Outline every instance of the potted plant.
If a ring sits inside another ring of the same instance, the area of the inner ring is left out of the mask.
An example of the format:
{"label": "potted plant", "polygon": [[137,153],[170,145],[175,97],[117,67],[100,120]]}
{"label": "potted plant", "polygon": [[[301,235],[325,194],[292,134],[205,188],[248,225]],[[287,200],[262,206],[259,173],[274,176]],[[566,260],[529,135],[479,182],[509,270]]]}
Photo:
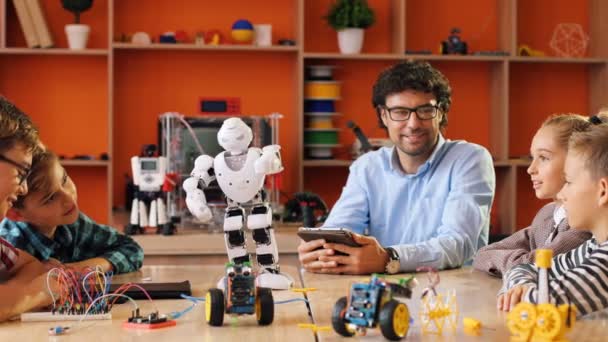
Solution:
{"label": "potted plant", "polygon": [[362,48],[364,37],[364,30],[372,25],[375,21],[374,11],[369,6],[366,0],[336,0],[331,7],[325,18],[330,26],[338,32],[338,42],[341,53],[346,54],[355,54],[360,52]]}
{"label": "potted plant", "polygon": [[85,49],[88,39],[90,28],[88,25],[80,24],[80,14],[85,11],[91,8],[94,0],[62,0],[63,8],[73,13],[74,13],[75,19],[74,24],[69,24],[65,26],[65,29],[68,41],[69,48],[75,50]]}

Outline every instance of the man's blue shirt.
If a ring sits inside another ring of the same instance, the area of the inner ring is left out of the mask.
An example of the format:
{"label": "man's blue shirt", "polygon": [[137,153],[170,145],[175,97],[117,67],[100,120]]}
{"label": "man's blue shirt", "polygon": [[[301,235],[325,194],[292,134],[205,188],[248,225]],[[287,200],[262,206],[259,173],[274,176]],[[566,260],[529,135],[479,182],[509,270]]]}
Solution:
{"label": "man's blue shirt", "polygon": [[351,165],[347,183],[323,227],[346,227],[358,233],[370,235],[376,238],[382,246],[390,246],[396,249],[400,257],[401,271],[411,271],[420,266],[430,266],[440,269],[459,267],[473,256],[477,249],[487,244],[491,208],[495,189],[495,175],[491,155],[484,147],[463,141],[448,141],[441,136],[430,158],[420,166],[416,174],[405,174],[400,165],[395,147],[384,147],[377,151],[364,154]]}

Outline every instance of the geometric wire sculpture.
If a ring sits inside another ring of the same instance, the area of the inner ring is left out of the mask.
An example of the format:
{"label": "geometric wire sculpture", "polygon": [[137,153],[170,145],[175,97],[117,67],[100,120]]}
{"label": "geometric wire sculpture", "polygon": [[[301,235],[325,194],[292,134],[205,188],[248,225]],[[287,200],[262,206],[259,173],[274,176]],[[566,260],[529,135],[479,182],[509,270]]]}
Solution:
{"label": "geometric wire sculpture", "polygon": [[585,33],[581,25],[573,23],[562,23],[557,25],[554,30],[552,38],[549,45],[558,57],[584,57],[586,52],[587,46],[589,41],[589,37]]}

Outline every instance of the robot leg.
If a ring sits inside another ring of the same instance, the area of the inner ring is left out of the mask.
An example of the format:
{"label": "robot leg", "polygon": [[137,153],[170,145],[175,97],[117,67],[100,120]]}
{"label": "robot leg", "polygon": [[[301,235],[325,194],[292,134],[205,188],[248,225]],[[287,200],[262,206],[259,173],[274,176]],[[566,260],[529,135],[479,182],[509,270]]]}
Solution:
{"label": "robot leg", "polygon": [[172,221],[168,220],[166,207],[162,197],[156,198],[157,207],[158,229],[157,233],[161,233],[164,235],[172,235],[175,230],[175,226]]}
{"label": "robot leg", "polygon": [[157,227],[157,213],[158,215],[157,200],[153,198],[150,202],[150,206],[149,217],[148,222],[149,220],[149,226],[152,227]]}
{"label": "robot leg", "polygon": [[246,241],[244,231],[242,230],[244,219],[244,215],[245,213],[243,208],[239,206],[230,206],[229,204],[225,214],[223,227],[225,235],[225,241],[229,259],[231,262],[239,264],[250,260],[246,247]]}
{"label": "robot leg", "polygon": [[278,263],[279,257],[275,235],[272,226],[272,212],[269,203],[259,203],[253,207],[247,221],[248,228],[252,231],[252,236],[256,244],[256,258],[258,263],[262,269],[257,279],[259,286],[274,289],[289,289],[293,284],[293,279],[287,274],[280,273],[280,268]]}
{"label": "robot leg", "polygon": [[140,219],[139,211],[140,213],[139,202],[137,196],[133,199],[132,203],[130,215],[130,219],[129,224],[125,226],[124,233],[127,235],[134,235],[138,233],[142,228],[140,225]]}

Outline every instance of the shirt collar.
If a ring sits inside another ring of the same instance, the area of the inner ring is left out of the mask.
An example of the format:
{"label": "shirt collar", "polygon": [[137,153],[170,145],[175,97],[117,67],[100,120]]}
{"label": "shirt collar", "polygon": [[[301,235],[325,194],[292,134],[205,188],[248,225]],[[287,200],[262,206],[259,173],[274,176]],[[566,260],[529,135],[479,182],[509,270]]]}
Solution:
{"label": "shirt collar", "polygon": [[52,240],[34,228],[27,224],[26,230],[31,242],[40,254],[43,260],[47,260],[55,255],[57,250],[59,250],[63,247],[70,245],[73,239],[72,235],[65,226],[58,226]]}
{"label": "shirt collar", "polygon": [[390,158],[390,167],[392,171],[395,171],[403,175],[415,176],[423,173],[431,167],[435,162],[438,156],[438,153],[442,148],[445,143],[445,139],[440,132],[438,135],[438,141],[432,153],[428,159],[420,166],[416,174],[412,174],[414,175],[404,173],[401,166],[396,146],[393,145]]}

